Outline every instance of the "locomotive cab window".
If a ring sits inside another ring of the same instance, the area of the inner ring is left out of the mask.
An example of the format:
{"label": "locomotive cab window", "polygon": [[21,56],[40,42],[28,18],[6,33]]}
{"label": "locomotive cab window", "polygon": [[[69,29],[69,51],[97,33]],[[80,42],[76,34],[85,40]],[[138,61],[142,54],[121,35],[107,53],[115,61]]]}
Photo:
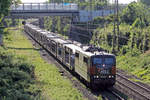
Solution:
{"label": "locomotive cab window", "polygon": [[93,62],[94,66],[96,64],[103,64],[102,59],[103,58],[93,58]]}
{"label": "locomotive cab window", "polygon": [[87,64],[88,63],[88,59],[89,58],[85,57],[83,58],[83,62]]}
{"label": "locomotive cab window", "polygon": [[115,63],[113,58],[105,58],[104,60],[104,64],[111,65],[113,65]]}

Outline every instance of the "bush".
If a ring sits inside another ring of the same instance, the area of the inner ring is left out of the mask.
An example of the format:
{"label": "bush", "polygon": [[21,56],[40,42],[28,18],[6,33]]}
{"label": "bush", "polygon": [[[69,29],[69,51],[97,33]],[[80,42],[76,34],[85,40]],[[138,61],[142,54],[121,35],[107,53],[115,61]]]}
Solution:
{"label": "bush", "polygon": [[140,55],[141,53],[142,52],[138,49],[137,48],[135,45],[134,48],[130,49],[130,51],[128,53],[129,56],[135,57]]}
{"label": "bush", "polygon": [[129,47],[127,46],[123,46],[120,51],[121,51],[121,54],[124,55],[129,51]]}
{"label": "bush", "polygon": [[34,66],[27,62],[22,59],[23,60],[14,57],[13,55],[2,52],[0,52],[0,99],[3,100],[33,100],[36,96],[40,95],[40,90],[38,89],[31,90],[32,86],[33,85],[35,84],[34,75]]}

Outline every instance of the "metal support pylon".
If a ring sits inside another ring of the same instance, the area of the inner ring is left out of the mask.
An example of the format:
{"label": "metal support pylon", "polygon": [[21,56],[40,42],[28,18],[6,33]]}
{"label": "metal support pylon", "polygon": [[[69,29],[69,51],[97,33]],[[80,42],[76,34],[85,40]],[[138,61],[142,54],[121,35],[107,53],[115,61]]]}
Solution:
{"label": "metal support pylon", "polygon": [[113,33],[112,47],[112,52],[115,52],[115,44],[117,47],[116,48],[118,52],[119,49],[119,32],[120,34],[119,29],[119,11],[118,4],[119,6],[118,1],[119,0],[114,0],[114,27],[113,31],[114,35]]}

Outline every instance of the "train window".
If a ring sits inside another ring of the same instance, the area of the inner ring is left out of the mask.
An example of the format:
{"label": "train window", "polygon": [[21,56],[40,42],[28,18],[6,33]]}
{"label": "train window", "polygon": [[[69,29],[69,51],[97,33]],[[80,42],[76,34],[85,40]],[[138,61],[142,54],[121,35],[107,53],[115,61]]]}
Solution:
{"label": "train window", "polygon": [[41,42],[43,40],[43,36],[41,36]]}
{"label": "train window", "polygon": [[94,58],[93,60],[93,64],[102,64],[102,58]]}
{"label": "train window", "polygon": [[58,51],[58,55],[61,56],[62,54],[62,48],[59,48]]}
{"label": "train window", "polygon": [[74,67],[75,59],[75,55],[73,54],[71,54],[70,60],[70,64],[73,68]]}
{"label": "train window", "polygon": [[83,60],[85,63],[88,63],[88,58],[86,57],[84,57]]}
{"label": "train window", "polygon": [[105,58],[104,63],[110,65],[114,64],[114,59],[112,58]]}
{"label": "train window", "polygon": [[79,53],[75,53],[75,55],[78,59],[79,57]]}
{"label": "train window", "polygon": [[22,24],[25,25],[26,23],[26,21],[22,21]]}
{"label": "train window", "polygon": [[55,54],[56,49],[55,51],[56,47],[55,49],[55,44],[52,44],[52,53],[53,51]]}
{"label": "train window", "polygon": [[68,63],[69,63],[69,52],[65,51],[65,62]]}

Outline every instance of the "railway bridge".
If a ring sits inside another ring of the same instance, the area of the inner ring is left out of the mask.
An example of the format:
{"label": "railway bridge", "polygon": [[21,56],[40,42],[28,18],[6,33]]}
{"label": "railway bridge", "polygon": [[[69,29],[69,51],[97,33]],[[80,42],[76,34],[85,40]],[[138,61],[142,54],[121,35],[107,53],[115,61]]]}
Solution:
{"label": "railway bridge", "polygon": [[78,5],[74,3],[21,3],[23,4],[13,5],[10,7],[10,16],[6,16],[9,17],[13,19],[24,18],[22,19],[31,18],[39,18],[39,24],[42,29],[44,26],[44,16],[65,16],[73,18],[73,20],[78,19],[79,13]]}
{"label": "railway bridge", "polygon": [[39,16],[37,17],[42,16],[77,16],[79,12],[78,7],[78,5],[74,3],[58,3],[60,4],[56,3],[21,3],[23,4],[16,5],[12,5],[10,9],[10,15],[13,16],[20,16],[18,17],[25,16],[30,17],[30,16],[34,17],[32,16]]}

